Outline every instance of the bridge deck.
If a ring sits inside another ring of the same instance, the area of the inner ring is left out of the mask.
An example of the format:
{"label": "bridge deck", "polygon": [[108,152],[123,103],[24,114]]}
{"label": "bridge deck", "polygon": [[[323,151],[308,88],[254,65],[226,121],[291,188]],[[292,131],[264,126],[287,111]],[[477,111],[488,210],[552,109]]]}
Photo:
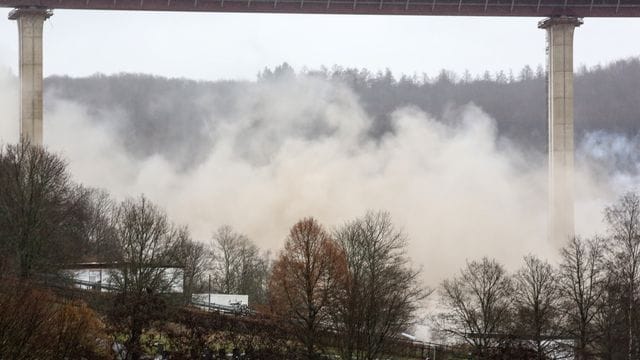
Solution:
{"label": "bridge deck", "polygon": [[636,0],[0,0],[0,7],[25,7],[32,6],[61,9],[127,10],[160,11],[227,12],[282,13],[351,14],[406,15],[490,16],[523,16],[542,17],[564,15],[582,17],[640,17],[640,1]]}

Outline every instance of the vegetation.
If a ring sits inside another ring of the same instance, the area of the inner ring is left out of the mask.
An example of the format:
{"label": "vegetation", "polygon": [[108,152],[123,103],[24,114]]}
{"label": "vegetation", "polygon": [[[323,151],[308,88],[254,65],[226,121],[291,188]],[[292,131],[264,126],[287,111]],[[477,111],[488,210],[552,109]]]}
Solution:
{"label": "vegetation", "polygon": [[65,300],[57,297],[49,291],[41,289],[26,282],[16,282],[3,280],[0,284],[0,357],[8,359],[49,359],[60,358],[77,359],[81,358],[102,359],[111,359],[108,339],[105,325],[99,316],[83,302]]}
{"label": "vegetation", "polygon": [[[484,73],[474,77],[470,73],[457,74],[444,70],[437,74],[418,74],[396,77],[389,71],[375,73],[365,69],[336,67],[302,71],[296,74],[286,63],[273,69],[266,69],[258,75],[258,82],[238,81],[199,82],[183,79],[171,79],[138,74],[98,75],[82,78],[52,76],[45,80],[46,91],[60,99],[73,101],[90,109],[93,121],[114,123],[113,110],[118,110],[117,135],[131,155],[145,157],[158,154],[180,167],[194,166],[205,160],[215,140],[209,133],[223,127],[225,121],[233,121],[230,115],[244,114],[247,106],[261,107],[260,98],[254,103],[246,103],[247,94],[255,94],[267,82],[287,81],[290,87],[310,79],[320,79],[344,85],[354,92],[371,122],[367,124],[370,138],[379,139],[393,130],[393,112],[404,106],[415,107],[431,115],[439,121],[454,123],[459,120],[455,108],[474,103],[495,120],[499,135],[543,154],[547,145],[546,79],[543,67],[532,68],[528,66],[513,72]],[[577,69],[575,80],[575,121],[576,147],[591,140],[589,134],[602,133],[628,136],[638,147],[640,102],[636,101],[640,96],[640,58],[632,58],[601,66]],[[627,169],[638,161],[639,147],[633,154],[618,154],[614,159],[597,159],[605,169],[615,164],[617,169]],[[320,127],[307,128],[309,138],[318,138],[327,130]],[[630,161],[623,156],[631,156],[636,161]],[[345,101],[337,97],[333,102]]]}
{"label": "vegetation", "polygon": [[458,277],[442,282],[441,297],[444,310],[437,318],[440,333],[454,336],[471,347],[475,358],[482,359],[500,358],[495,350],[526,345],[532,359],[551,359],[571,357],[578,359],[638,359],[638,334],[637,309],[640,304],[640,299],[637,287],[638,275],[635,269],[637,260],[634,251],[640,244],[640,197],[632,192],[620,197],[618,202],[605,210],[605,219],[609,226],[609,233],[605,236],[588,239],[573,238],[560,250],[561,260],[557,267],[532,256],[525,257],[523,267],[511,277],[500,264],[488,258],[469,262]]}
{"label": "vegetation", "polygon": [[[82,187],[72,181],[62,158],[43,148],[24,144],[5,146],[0,152],[0,181],[5,185],[0,192],[0,257],[4,273],[0,281],[1,358],[96,358],[117,356],[136,360],[157,352],[171,352],[174,357],[191,358],[230,347],[263,358],[290,358],[313,359],[339,348],[359,358],[373,359],[397,346],[399,332],[409,330],[425,293],[417,282],[418,272],[411,269],[404,253],[406,237],[394,229],[388,213],[370,213],[331,234],[312,218],[303,219],[293,226],[282,250],[273,265],[246,236],[227,226],[220,227],[213,235],[209,246],[192,240],[188,229],[171,223],[164,211],[143,196],[115,203],[106,192]],[[235,319],[226,315],[205,313],[189,306],[191,293],[209,291],[212,284],[214,292],[250,294],[253,306],[262,310],[248,319]],[[88,261],[110,262],[118,267],[110,273],[111,285],[108,292],[74,290],[67,281],[66,265]],[[335,334],[348,330],[353,340],[347,344],[336,340]],[[177,279],[184,284],[184,296],[171,295]],[[176,266],[184,269],[182,274],[172,271]],[[360,308],[353,307],[360,302],[367,305]]]}
{"label": "vegetation", "polygon": [[322,330],[331,328],[329,317],[335,307],[334,302],[344,277],[346,276],[344,258],[337,248],[335,242],[317,221],[311,218],[306,218],[295,224],[291,229],[283,250],[274,265],[269,284],[270,299],[275,314],[286,321],[291,328],[293,333],[297,334],[305,349],[305,356],[309,359],[315,359],[317,343]]}
{"label": "vegetation", "polygon": [[261,255],[257,246],[251,242],[247,236],[237,233],[229,225],[223,225],[213,235],[211,246],[213,265],[213,280],[215,288],[226,294],[247,294],[253,303],[266,304],[266,283],[269,270],[268,253]]}
{"label": "vegetation", "polygon": [[347,269],[334,311],[334,323],[342,335],[340,347],[343,359],[376,359],[386,352],[391,342],[400,339],[401,333],[409,331],[416,320],[416,314],[422,303],[430,291],[421,285],[418,278],[420,272],[411,268],[409,260],[405,254],[407,239],[403,233],[395,229],[388,213],[382,212],[369,212],[363,217],[348,223],[337,230],[335,236],[340,250],[345,258]]}
{"label": "vegetation", "polygon": [[[257,359],[316,359],[333,356],[348,359],[410,358],[427,354],[401,337],[417,323],[426,298],[433,292],[420,283],[420,271],[413,267],[406,253],[408,239],[385,212],[369,212],[334,229],[327,229],[314,218],[304,218],[293,225],[274,261],[246,236],[226,225],[213,230],[211,239],[192,239],[188,228],[173,223],[162,209],[142,195],[117,202],[104,190],[87,188],[73,181],[63,157],[23,142],[0,149],[0,359],[114,358],[138,359],[164,352],[176,359],[234,355]],[[640,355],[640,196],[630,192],[603,211],[609,231],[593,238],[571,238],[560,251],[557,265],[531,255],[524,257],[522,267],[511,273],[501,264],[491,258],[469,259],[458,275],[443,281],[438,288],[439,313],[431,319],[448,345],[438,348],[438,358],[509,359],[639,359]],[[335,68],[296,74],[286,65],[262,72],[256,83],[202,83],[127,75],[82,79],[48,78],[60,96],[86,103],[95,111],[105,111],[104,103],[121,105],[126,113],[139,121],[124,123],[120,130],[143,141],[125,143],[131,153],[145,157],[147,151],[164,153],[178,165],[188,167],[202,160],[211,139],[201,134],[209,111],[185,100],[205,88],[217,102],[216,111],[230,111],[224,94],[284,79],[319,78],[348,85],[359,96],[372,119],[368,135],[377,139],[392,130],[390,113],[401,105],[413,105],[449,121],[447,105],[474,102],[497,119],[499,132],[537,148],[544,144],[544,80],[541,70],[524,69],[516,75],[486,74],[480,78],[443,72],[436,77],[404,77],[396,81],[390,72],[375,74],[362,70]],[[609,105],[603,106],[603,93],[576,89],[576,113],[585,118],[578,127],[579,137],[595,129],[595,121],[613,132],[638,133],[638,101],[620,106],[615,103],[637,95],[638,87],[629,85],[622,94],[607,87],[614,82],[635,85],[640,77],[640,61],[633,59],[579,72],[577,89],[610,89]],[[65,265],[90,261],[119,264],[111,291],[80,290],[70,285]],[[253,312],[248,316],[204,312],[191,303],[192,294],[210,292],[249,294]],[[131,99],[159,95],[171,100],[162,116]],[[170,294],[177,273],[168,273],[170,267],[182,268],[183,295]],[[179,111],[184,122],[175,128],[173,111]],[[599,121],[606,116],[615,116],[616,121]]]}
{"label": "vegetation", "polygon": [[[395,228],[387,212],[370,212],[329,232],[312,217],[295,223],[273,265],[246,236],[225,225],[214,232],[209,246],[191,239],[188,229],[171,223],[164,211],[142,196],[116,203],[105,192],[85,188],[70,180],[64,160],[42,148],[23,144],[5,146],[0,152],[0,245],[3,275],[0,281],[0,357],[5,358],[110,358],[115,348],[126,359],[137,359],[162,350],[186,358],[230,348],[262,358],[316,359],[332,353],[346,359],[375,359],[388,354],[401,354],[401,333],[410,331],[430,291],[420,284],[418,271],[413,269],[405,253],[407,237]],[[478,359],[554,359],[574,354],[577,359],[636,359],[640,354],[639,292],[640,260],[640,196],[630,192],[604,210],[608,233],[590,239],[572,238],[561,250],[557,267],[535,256],[525,256],[522,268],[510,275],[500,263],[488,258],[469,261],[457,277],[443,281],[439,290],[442,312],[434,318],[439,333],[455,343],[454,349]],[[172,266],[182,267],[185,293],[209,290],[209,275],[215,291],[252,294],[255,311],[251,317],[238,319],[220,314],[207,314],[189,306],[190,298],[168,294],[174,279],[166,270]],[[113,274],[115,288],[110,292],[79,296],[64,284],[64,263],[92,260],[119,262],[121,269]]]}

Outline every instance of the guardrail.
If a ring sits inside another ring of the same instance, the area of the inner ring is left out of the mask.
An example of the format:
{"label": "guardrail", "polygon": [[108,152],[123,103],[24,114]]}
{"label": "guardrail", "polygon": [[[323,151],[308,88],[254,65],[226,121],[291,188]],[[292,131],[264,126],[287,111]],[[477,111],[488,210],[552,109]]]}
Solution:
{"label": "guardrail", "polygon": [[245,305],[224,305],[205,302],[197,301],[191,301],[191,305],[201,308],[207,311],[214,311],[222,313],[232,314],[239,315],[252,315],[256,313],[247,306]]}

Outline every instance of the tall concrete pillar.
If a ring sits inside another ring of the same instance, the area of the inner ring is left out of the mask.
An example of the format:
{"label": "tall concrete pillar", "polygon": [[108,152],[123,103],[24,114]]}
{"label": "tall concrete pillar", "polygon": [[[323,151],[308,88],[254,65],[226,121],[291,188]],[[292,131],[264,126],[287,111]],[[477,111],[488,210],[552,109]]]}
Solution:
{"label": "tall concrete pillar", "polygon": [[32,7],[14,9],[9,15],[9,19],[17,20],[19,33],[19,65],[20,87],[20,131],[21,141],[29,141],[35,145],[42,145],[43,141],[43,47],[42,37],[44,21],[52,15],[52,10]]}
{"label": "tall concrete pillar", "polygon": [[574,236],[574,197],[573,193],[574,181],[574,139],[573,43],[574,29],[582,24],[582,20],[575,17],[562,16],[549,18],[539,23],[539,28],[546,29],[547,33],[548,77],[548,152],[549,178],[549,235],[551,240],[558,244],[563,244],[570,238]]}

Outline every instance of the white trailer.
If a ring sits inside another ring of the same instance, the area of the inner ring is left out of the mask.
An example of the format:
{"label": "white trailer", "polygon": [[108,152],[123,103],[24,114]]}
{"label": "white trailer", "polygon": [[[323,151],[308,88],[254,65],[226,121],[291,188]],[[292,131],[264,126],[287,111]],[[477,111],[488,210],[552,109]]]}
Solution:
{"label": "white trailer", "polygon": [[192,303],[201,308],[208,310],[216,310],[229,313],[233,313],[244,314],[249,312],[248,303],[248,295],[232,294],[204,293],[192,294]]}

